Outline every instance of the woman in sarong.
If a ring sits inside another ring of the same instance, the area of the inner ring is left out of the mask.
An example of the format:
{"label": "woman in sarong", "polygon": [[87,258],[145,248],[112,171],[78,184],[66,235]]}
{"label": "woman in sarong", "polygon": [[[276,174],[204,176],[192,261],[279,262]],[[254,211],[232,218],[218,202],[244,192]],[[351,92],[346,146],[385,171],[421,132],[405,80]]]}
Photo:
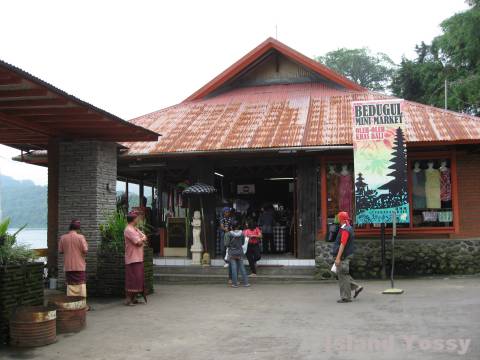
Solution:
{"label": "woman in sarong", "polygon": [[132,306],[138,303],[136,299],[138,293],[142,295],[146,304],[147,300],[145,292],[144,269],[144,251],[143,247],[147,241],[147,237],[136,227],[138,220],[138,215],[134,212],[130,212],[127,216],[127,221],[128,223],[124,231],[125,247],[125,295],[126,293],[125,305]]}
{"label": "woman in sarong", "polygon": [[80,220],[73,219],[69,227],[69,232],[61,236],[59,243],[59,253],[64,254],[64,266],[67,288],[67,296],[80,296],[85,297],[87,296],[86,287],[86,264],[85,259],[88,252],[88,245],[84,236],[79,233],[80,229]]}

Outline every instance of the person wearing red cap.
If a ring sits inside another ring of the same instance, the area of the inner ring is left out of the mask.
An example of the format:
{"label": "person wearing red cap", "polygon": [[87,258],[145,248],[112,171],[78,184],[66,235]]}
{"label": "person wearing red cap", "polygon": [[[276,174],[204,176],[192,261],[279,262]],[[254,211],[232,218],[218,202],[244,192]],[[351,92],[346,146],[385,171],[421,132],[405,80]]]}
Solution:
{"label": "person wearing red cap", "polygon": [[139,218],[137,212],[131,212],[127,214],[127,221],[128,223],[124,231],[125,249],[125,290],[126,296],[125,305],[132,306],[138,303],[136,299],[137,294],[142,294],[146,304],[147,301],[145,292],[144,271],[144,246],[147,241],[147,236],[140,231],[136,226]]}
{"label": "person wearing red cap", "polygon": [[87,296],[86,287],[86,264],[85,259],[88,252],[88,245],[84,236],[79,233],[80,229],[80,220],[73,219],[69,227],[69,232],[61,236],[59,243],[59,253],[64,255],[64,268],[67,286],[67,296],[78,296],[85,297]]}
{"label": "person wearing red cap", "polygon": [[341,298],[336,302],[341,303],[347,303],[352,301],[351,291],[354,290],[354,294],[353,298],[356,298],[363,289],[363,287],[356,283],[350,275],[349,270],[349,265],[354,253],[354,237],[355,239],[353,228],[350,223],[350,219],[347,212],[342,211],[338,213],[338,219],[340,223],[340,229],[338,233],[332,250],[332,254],[335,258],[335,263],[337,270],[338,282],[340,290],[340,294]]}

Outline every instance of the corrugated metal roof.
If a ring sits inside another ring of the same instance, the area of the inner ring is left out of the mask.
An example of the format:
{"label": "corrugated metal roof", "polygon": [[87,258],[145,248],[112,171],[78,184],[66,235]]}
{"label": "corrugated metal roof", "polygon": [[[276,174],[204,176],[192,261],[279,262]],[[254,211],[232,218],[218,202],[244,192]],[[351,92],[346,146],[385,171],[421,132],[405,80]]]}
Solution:
{"label": "corrugated metal roof", "polygon": [[[351,101],[388,99],[393,97],[368,91],[356,92],[329,88],[323,84],[307,83],[300,84],[262,86],[236,89],[209,99],[197,101],[189,101],[131,120],[135,124],[157,132],[161,131],[163,136],[156,142],[124,143],[129,148],[128,155],[146,155],[227,150],[259,149],[312,146],[347,145],[352,144]],[[418,142],[480,140],[480,118],[406,101],[404,108],[406,127],[406,140],[410,143]]]}
{"label": "corrugated metal roof", "polygon": [[273,50],[289,58],[298,64],[303,66],[313,72],[346,89],[357,91],[362,91],[367,90],[360,85],[320,63],[302,54],[279,41],[270,37],[229,67],[224,71],[187,98],[186,101],[191,101],[203,99],[221,86],[226,83],[261,58],[265,54]]}

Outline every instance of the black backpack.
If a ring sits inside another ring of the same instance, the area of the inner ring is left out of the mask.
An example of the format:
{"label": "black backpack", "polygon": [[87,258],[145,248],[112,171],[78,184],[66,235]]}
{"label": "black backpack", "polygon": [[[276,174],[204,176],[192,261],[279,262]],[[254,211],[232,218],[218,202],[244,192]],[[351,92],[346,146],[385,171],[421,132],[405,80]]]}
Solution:
{"label": "black backpack", "polygon": [[326,236],[325,241],[328,242],[335,242],[336,238],[340,228],[341,227],[337,224],[331,223],[333,224],[328,224]]}

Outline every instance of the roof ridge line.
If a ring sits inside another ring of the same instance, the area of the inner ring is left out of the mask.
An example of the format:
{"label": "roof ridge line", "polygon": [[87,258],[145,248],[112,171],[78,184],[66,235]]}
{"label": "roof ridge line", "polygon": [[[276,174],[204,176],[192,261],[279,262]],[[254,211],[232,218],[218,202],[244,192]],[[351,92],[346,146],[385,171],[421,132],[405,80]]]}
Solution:
{"label": "roof ridge line", "polygon": [[322,64],[297,51],[277,40],[270,37],[238,60],[207,83],[184,100],[182,103],[193,100],[198,100],[210,94],[228,81],[239,74],[243,70],[268,51],[273,49],[279,52],[283,55],[306,67],[310,70],[321,75],[327,79],[348,89],[353,90],[367,91],[368,90],[353,81]]}

